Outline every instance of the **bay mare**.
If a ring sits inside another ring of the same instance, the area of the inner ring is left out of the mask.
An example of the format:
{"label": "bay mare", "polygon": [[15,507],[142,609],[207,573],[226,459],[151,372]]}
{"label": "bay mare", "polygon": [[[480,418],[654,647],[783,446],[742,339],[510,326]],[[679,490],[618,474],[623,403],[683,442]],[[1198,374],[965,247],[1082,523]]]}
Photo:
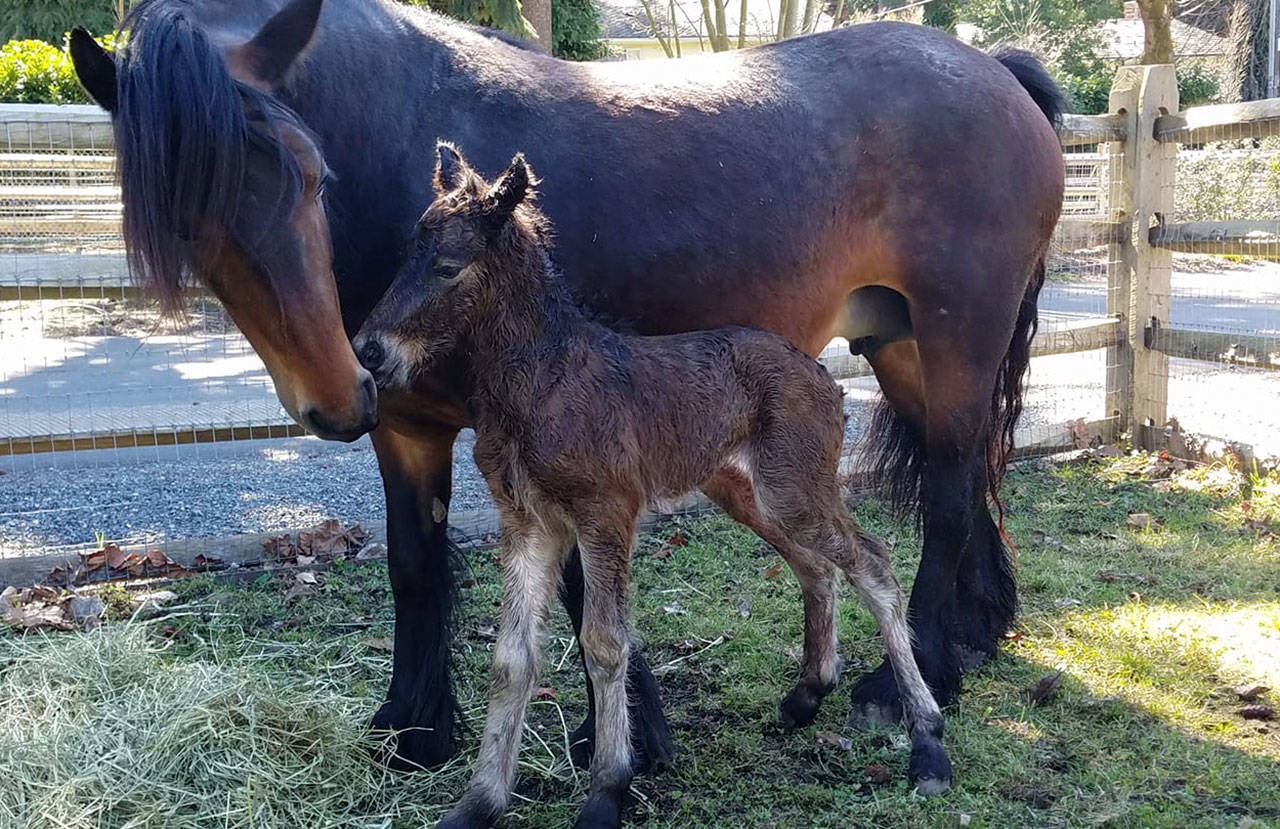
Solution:
{"label": "bay mare", "polygon": [[[130,13],[130,48],[114,63],[81,32],[71,42],[77,71],[96,100],[113,110],[129,247],[135,272],[172,299],[181,269],[192,270],[220,296],[272,371],[281,400],[302,423],[325,437],[352,439],[371,426],[368,378],[345,344],[391,282],[429,189],[437,138],[456,142],[483,175],[493,175],[519,150],[547,178],[541,204],[558,229],[557,263],[590,307],[647,335],[738,324],[766,328],[815,355],[833,335],[845,336],[871,362],[887,402],[874,421],[870,447],[897,501],[923,521],[923,552],[908,606],[921,672],[943,704],[959,692],[961,660],[992,655],[1016,608],[1010,560],[989,507],[1018,414],[1046,248],[1060,209],[1064,168],[1054,128],[1063,100],[1040,64],[1021,53],[992,58],[936,30],[891,22],[861,25],[736,52],[676,61],[570,64],[443,17],[383,0],[149,0]],[[393,763],[433,765],[456,753],[460,729],[449,670],[456,564],[446,537],[452,442],[465,423],[458,370],[444,365],[407,394],[381,396],[372,435],[386,490],[389,558],[396,622],[392,685],[372,725],[402,731]],[[673,749],[653,678],[637,653],[628,677],[638,765],[668,761]],[[892,670],[884,663],[852,688],[855,713],[897,719],[901,709]],[[563,598],[576,628],[582,624],[582,573],[575,556],[565,567]],[[590,750],[594,714],[574,734],[577,761]],[[341,320],[329,278],[330,238]]]}

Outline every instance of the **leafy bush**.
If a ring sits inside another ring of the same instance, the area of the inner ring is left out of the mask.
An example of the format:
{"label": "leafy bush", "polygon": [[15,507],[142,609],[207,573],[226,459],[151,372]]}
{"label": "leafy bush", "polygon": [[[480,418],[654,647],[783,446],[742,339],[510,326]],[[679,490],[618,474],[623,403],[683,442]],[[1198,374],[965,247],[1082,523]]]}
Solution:
{"label": "leafy bush", "polygon": [[1220,91],[1218,78],[1212,70],[1202,65],[1193,64],[1178,67],[1177,74],[1180,107],[1184,108],[1189,106],[1208,103],[1217,97]]}
{"label": "leafy bush", "polygon": [[0,47],[0,102],[17,103],[86,103],[90,100],[79,83],[69,56],[66,51],[41,40],[13,40]]}
{"label": "leafy bush", "polygon": [[554,0],[551,4],[552,26],[552,51],[556,56],[573,60],[594,60],[607,56],[607,45],[601,40],[602,30],[598,9],[593,0]]}
{"label": "leafy bush", "polygon": [[[1098,60],[1094,65],[1083,67],[1083,71],[1072,73],[1059,72],[1058,80],[1073,102],[1073,112],[1084,114],[1094,114],[1107,112],[1109,105],[1109,94],[1117,69],[1112,65]],[[1177,68],[1177,79],[1180,107],[1184,108],[1211,102],[1219,94],[1219,80],[1211,69],[1197,64],[1189,64]]]}
{"label": "leafy bush", "polygon": [[92,32],[111,32],[116,28],[116,3],[112,0],[3,0],[0,4],[0,43],[11,40],[38,39],[54,45],[60,44],[66,32],[76,25],[82,26]]}

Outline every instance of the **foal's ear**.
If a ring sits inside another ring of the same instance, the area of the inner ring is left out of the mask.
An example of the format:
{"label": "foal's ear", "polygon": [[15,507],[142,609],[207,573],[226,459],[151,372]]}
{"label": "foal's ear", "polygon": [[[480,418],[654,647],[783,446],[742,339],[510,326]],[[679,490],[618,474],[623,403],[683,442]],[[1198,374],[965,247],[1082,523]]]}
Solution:
{"label": "foal's ear", "polygon": [[517,154],[509,166],[494,183],[485,197],[485,212],[499,228],[512,215],[516,207],[525,200],[532,182],[532,174],[522,154]]}
{"label": "foal's ear", "polygon": [[117,108],[116,66],[112,55],[105,49],[83,28],[77,26],[70,32],[69,49],[71,58],[78,78],[92,98],[107,112],[114,114]]}
{"label": "foal's ear", "polygon": [[435,175],[434,185],[439,195],[451,192],[462,186],[466,179],[470,169],[466,161],[452,144],[440,140],[437,145],[438,162]]}
{"label": "foal's ear", "polygon": [[289,70],[314,36],[324,0],[292,0],[271,17],[251,39],[234,50],[235,56],[252,77],[251,84],[272,92],[284,82]]}

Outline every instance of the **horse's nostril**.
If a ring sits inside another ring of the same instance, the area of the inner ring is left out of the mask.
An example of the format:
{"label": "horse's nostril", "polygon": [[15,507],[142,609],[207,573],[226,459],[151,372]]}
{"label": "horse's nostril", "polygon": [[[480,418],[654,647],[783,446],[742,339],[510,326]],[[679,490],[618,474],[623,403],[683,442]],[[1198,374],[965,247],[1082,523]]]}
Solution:
{"label": "horse's nostril", "polygon": [[385,358],[385,352],[379,341],[375,338],[370,338],[360,349],[357,356],[362,366],[370,371],[376,371],[381,365]]}

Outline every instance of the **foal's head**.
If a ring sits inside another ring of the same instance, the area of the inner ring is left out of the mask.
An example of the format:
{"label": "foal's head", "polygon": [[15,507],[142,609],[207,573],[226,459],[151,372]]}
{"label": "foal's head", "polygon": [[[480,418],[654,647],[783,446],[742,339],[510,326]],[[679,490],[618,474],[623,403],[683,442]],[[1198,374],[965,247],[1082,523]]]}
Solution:
{"label": "foal's head", "polygon": [[428,369],[434,360],[454,350],[469,331],[492,320],[491,313],[519,286],[521,277],[546,266],[543,219],[528,203],[534,178],[522,155],[518,155],[493,183],[485,182],[450,144],[440,142],[434,184],[437,196],[416,224],[404,265],[353,341],[357,355],[382,388],[406,386],[415,375]]}

